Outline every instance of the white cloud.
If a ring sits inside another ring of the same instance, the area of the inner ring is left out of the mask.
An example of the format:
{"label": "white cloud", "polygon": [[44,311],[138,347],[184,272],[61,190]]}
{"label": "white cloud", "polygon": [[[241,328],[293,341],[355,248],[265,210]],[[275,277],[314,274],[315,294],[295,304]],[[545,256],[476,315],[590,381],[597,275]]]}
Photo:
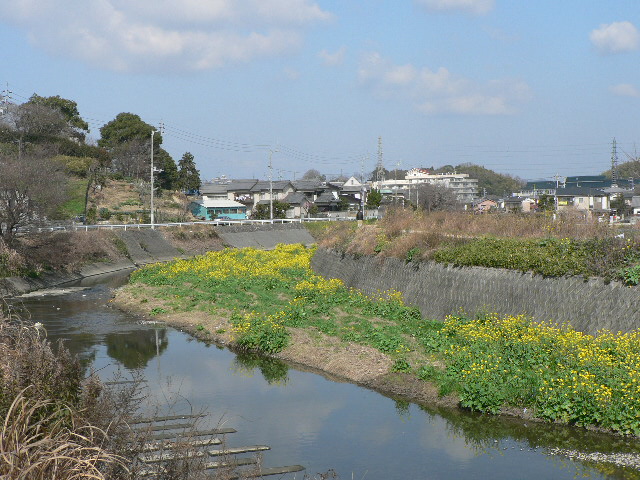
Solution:
{"label": "white cloud", "polygon": [[630,97],[640,98],[640,90],[633,85],[629,84],[618,84],[610,88],[610,91],[616,95]]}
{"label": "white cloud", "polygon": [[341,65],[344,61],[346,53],[346,47],[342,46],[335,52],[330,52],[324,49],[318,53],[319,58],[321,58],[324,64],[328,66],[334,66]]}
{"label": "white cloud", "polygon": [[597,29],[593,30],[590,34],[590,39],[592,43],[603,54],[626,52],[636,50],[640,47],[640,33],[634,25],[628,21],[622,22],[616,22],[609,24],[603,24]]}
{"label": "white cloud", "polygon": [[475,14],[486,14],[494,8],[494,0],[414,0],[418,3],[433,11],[460,11]]}
{"label": "white cloud", "polygon": [[288,52],[300,46],[305,28],[312,24],[330,19],[332,15],[310,0],[165,0],[15,0],[0,3],[0,18],[26,29],[33,43],[54,54],[69,56],[103,68],[121,71],[166,71],[177,72],[209,69],[232,63],[249,61],[254,58]]}
{"label": "white cloud", "polygon": [[444,66],[432,71],[427,67],[420,68],[410,64],[396,65],[378,53],[371,53],[362,59],[359,70],[359,78],[362,84],[370,88],[375,94],[385,98],[396,99],[411,102],[418,110],[429,114],[446,113],[468,115],[502,115],[515,113],[516,105],[531,98],[530,88],[525,82],[514,80],[495,80],[484,84],[453,74]]}

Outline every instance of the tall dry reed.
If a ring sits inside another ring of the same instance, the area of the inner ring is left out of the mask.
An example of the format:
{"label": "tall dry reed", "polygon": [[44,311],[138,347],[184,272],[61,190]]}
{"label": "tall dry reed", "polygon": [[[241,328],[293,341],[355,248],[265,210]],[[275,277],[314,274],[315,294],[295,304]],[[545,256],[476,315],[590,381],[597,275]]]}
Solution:
{"label": "tall dry reed", "polygon": [[8,480],[71,480],[90,479],[101,480],[109,478],[104,472],[115,470],[126,471],[125,459],[106,451],[102,446],[106,439],[106,434],[96,427],[84,423],[71,407],[51,401],[35,399],[27,395],[28,388],[16,395],[3,417],[2,430],[0,434],[0,478]]}

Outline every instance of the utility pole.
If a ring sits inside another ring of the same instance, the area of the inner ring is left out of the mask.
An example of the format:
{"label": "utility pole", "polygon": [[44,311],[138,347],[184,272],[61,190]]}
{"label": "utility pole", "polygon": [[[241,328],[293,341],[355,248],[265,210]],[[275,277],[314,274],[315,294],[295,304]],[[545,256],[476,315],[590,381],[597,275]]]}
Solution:
{"label": "utility pole", "polygon": [[553,177],[556,181],[556,188],[554,191],[554,211],[557,211],[558,209],[558,201],[557,190],[559,187],[559,178],[560,178],[559,174],[557,174]]}
{"label": "utility pole", "polygon": [[270,222],[273,223],[274,216],[273,215],[273,179],[272,154],[278,152],[277,148],[274,150],[269,148],[269,190],[270,212]]}
{"label": "utility pole", "polygon": [[151,229],[155,229],[154,224],[154,136],[156,130],[152,129],[151,134],[151,146],[150,161],[151,159],[150,168],[150,180],[151,184],[150,201],[150,215]]}
{"label": "utility pole", "polygon": [[[150,169],[151,169],[150,174],[151,187],[150,198],[150,215],[151,229],[155,229],[154,204],[154,179],[155,175],[154,160],[154,135],[156,131],[155,129],[152,129],[151,134],[151,149],[150,158],[151,162]],[[160,126],[160,133],[163,133],[164,127],[163,123],[161,121]]]}

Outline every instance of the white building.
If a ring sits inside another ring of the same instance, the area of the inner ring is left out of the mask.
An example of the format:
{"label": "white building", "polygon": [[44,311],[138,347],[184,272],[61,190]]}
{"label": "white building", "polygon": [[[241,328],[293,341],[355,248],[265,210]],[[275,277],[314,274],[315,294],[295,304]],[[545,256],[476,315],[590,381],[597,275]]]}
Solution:
{"label": "white building", "polygon": [[469,174],[455,173],[432,174],[424,168],[413,168],[406,173],[404,180],[387,180],[379,182],[373,182],[373,187],[383,192],[391,192],[399,194],[404,194],[406,198],[410,189],[422,184],[427,184],[440,185],[450,189],[456,194],[457,200],[464,204],[472,203],[478,196],[478,179],[469,178]]}

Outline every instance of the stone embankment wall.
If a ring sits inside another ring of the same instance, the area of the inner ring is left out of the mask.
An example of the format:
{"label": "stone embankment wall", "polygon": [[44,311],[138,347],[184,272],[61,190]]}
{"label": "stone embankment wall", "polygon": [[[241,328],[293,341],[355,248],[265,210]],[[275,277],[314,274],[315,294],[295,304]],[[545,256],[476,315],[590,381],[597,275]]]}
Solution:
{"label": "stone embankment wall", "polygon": [[340,278],[348,286],[362,290],[369,294],[390,289],[401,291],[407,303],[418,307],[426,318],[443,319],[446,315],[463,311],[469,314],[483,311],[504,314],[525,314],[539,321],[567,322],[577,330],[593,334],[602,329],[626,332],[640,327],[640,288],[631,288],[615,282],[607,284],[600,279],[585,280],[581,277],[550,278],[508,270],[473,267],[460,268],[441,265],[433,262],[409,263],[397,259],[372,257],[358,257],[337,252],[319,249],[312,260],[312,266],[315,272],[329,278]]}

